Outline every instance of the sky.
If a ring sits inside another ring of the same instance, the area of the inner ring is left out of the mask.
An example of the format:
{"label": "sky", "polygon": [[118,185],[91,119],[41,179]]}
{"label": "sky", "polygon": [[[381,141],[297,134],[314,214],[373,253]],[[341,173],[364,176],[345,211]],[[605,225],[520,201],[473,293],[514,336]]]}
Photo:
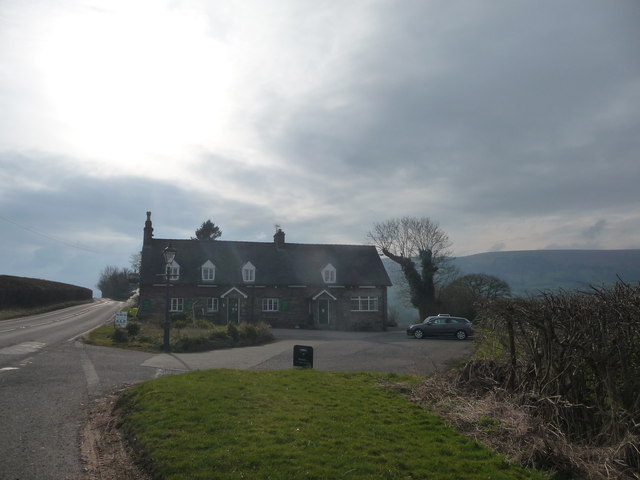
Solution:
{"label": "sky", "polygon": [[146,211],[151,211],[155,238],[190,238],[207,218],[221,228],[223,240],[271,241],[277,224],[285,231],[288,242],[363,244],[375,223],[404,216],[431,217],[449,236],[455,256],[494,251],[542,249],[640,249],[640,2],[636,0],[216,0],[0,0],[0,274],[42,278],[93,288],[105,266],[130,267],[131,256],[140,251]]}

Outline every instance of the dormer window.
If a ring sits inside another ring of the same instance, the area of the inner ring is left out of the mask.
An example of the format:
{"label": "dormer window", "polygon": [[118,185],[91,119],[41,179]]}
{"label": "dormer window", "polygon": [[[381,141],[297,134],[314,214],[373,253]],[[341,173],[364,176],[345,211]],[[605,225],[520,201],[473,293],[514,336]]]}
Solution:
{"label": "dormer window", "polygon": [[202,281],[214,281],[215,279],[215,266],[211,261],[207,260],[208,261],[204,263],[201,268],[202,274]]}
{"label": "dormer window", "polygon": [[328,264],[323,268],[322,273],[322,277],[324,282],[327,283],[335,283],[336,281],[336,269],[330,264]]}
{"label": "dormer window", "polygon": [[242,277],[244,282],[254,282],[255,280],[255,267],[251,262],[247,262],[242,268]]}
{"label": "dormer window", "polygon": [[169,266],[170,280],[178,280],[180,275],[180,265],[174,260]]}

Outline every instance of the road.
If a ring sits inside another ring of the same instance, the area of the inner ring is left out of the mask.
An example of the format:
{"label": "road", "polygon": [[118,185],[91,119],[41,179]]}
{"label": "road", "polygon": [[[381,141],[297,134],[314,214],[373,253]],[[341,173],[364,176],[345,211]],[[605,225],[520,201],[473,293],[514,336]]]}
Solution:
{"label": "road", "polygon": [[277,341],[265,346],[223,350],[191,354],[155,354],[86,345],[79,339],[83,334],[100,325],[112,320],[114,313],[123,307],[120,302],[100,301],[94,303],[45,314],[0,322],[0,453],[0,480],[55,480],[84,478],[79,444],[81,428],[86,421],[90,403],[124,385],[136,383],[164,375],[209,368],[282,369],[292,368],[294,344],[312,346],[314,350],[314,368],[323,370],[364,371],[407,373],[425,376],[469,355],[473,349],[472,342],[451,340],[417,340],[410,338],[401,330],[385,332],[346,332],[273,329]]}
{"label": "road", "polygon": [[108,321],[121,307],[119,302],[100,301],[49,313],[0,322],[0,453],[0,479],[78,479],[81,475],[79,448],[79,428],[85,420],[84,413],[87,404],[96,379],[83,344],[75,341],[79,336],[93,328]]}

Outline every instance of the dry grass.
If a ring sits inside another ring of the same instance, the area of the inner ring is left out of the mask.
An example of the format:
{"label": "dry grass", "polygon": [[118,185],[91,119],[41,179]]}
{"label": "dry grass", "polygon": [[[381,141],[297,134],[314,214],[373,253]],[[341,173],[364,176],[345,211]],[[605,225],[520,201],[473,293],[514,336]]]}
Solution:
{"label": "dry grass", "polygon": [[622,459],[628,458],[629,454],[638,452],[638,438],[628,437],[616,445],[607,447],[590,447],[573,444],[560,432],[539,419],[530,406],[523,405],[520,398],[509,394],[503,389],[494,388],[482,394],[474,394],[465,389],[456,386],[455,378],[450,375],[440,375],[427,379],[414,388],[411,395],[412,399],[447,419],[452,425],[477,441],[507,456],[508,460],[520,463],[529,467],[547,470],[554,478],[575,478],[592,480],[611,479],[640,479],[640,474],[626,465]]}

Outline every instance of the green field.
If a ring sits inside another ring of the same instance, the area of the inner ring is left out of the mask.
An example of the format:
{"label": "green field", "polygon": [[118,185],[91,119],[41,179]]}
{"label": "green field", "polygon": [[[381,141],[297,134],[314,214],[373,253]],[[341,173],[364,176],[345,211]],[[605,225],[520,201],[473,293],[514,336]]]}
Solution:
{"label": "green field", "polygon": [[402,393],[419,381],[417,377],[361,373],[339,373],[297,369],[281,371],[210,370],[160,378],[140,385],[125,393],[118,402],[123,417],[122,426],[141,462],[158,478],[169,479],[391,479],[543,479],[541,474],[515,465],[445,425],[442,420],[407,399]]}

